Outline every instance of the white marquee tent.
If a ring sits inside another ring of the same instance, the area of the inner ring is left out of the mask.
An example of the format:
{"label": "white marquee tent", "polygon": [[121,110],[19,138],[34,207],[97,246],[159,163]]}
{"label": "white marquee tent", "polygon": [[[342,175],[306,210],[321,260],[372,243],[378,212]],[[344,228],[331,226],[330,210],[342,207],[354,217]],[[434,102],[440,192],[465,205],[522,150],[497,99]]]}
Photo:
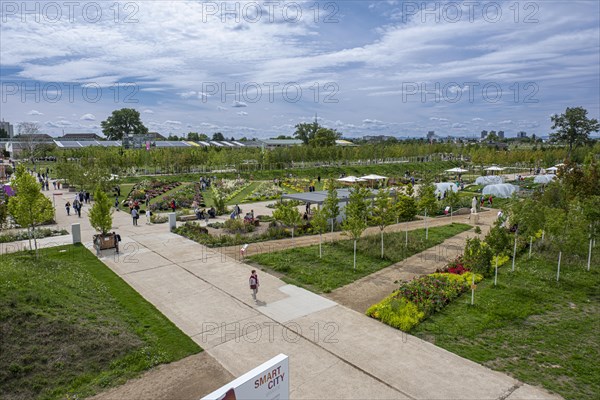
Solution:
{"label": "white marquee tent", "polygon": [[481,176],[477,178],[476,177],[475,184],[484,186],[492,184],[499,184],[503,183],[503,178],[500,176],[494,175],[496,176]]}

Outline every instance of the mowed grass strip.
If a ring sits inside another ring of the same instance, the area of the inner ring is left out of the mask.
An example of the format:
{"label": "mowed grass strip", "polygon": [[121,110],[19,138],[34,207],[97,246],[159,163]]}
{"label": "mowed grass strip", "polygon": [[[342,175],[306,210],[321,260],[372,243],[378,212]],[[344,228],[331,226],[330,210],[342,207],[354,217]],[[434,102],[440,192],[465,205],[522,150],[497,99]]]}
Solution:
{"label": "mowed grass strip", "polygon": [[0,365],[0,398],[7,400],[20,399],[44,399],[83,398],[125,381],[158,364],[172,362],[203,350],[83,246],[64,246],[42,250],[39,261],[25,253],[5,255],[0,259],[0,331],[2,335]]}
{"label": "mowed grass strip", "polygon": [[428,240],[425,240],[425,229],[412,230],[408,232],[409,240],[405,247],[405,232],[384,233],[384,258],[381,258],[381,235],[372,235],[361,238],[357,243],[357,263],[356,270],[353,269],[353,240],[338,241],[330,243],[323,243],[323,257],[319,258],[319,245],[289,249],[277,252],[260,254],[249,257],[250,261],[261,268],[281,274],[284,281],[303,287],[315,292],[329,292],[389,266],[415,254],[419,253],[471,228],[470,225],[454,223],[445,226],[429,228]]}
{"label": "mowed grass strip", "polygon": [[[492,277],[478,285],[475,294],[475,306],[469,306],[470,296],[464,296],[417,326],[411,333],[459,355],[499,371],[506,372],[526,383],[542,386],[568,399],[597,399],[600,392],[600,331],[600,270],[592,262],[592,270],[588,272],[584,270],[585,260],[570,265],[562,259],[560,282],[556,281],[557,261],[523,257],[516,262],[516,271],[512,273],[510,263],[498,270],[498,286],[494,287]],[[596,250],[592,260],[598,260],[600,250]]]}

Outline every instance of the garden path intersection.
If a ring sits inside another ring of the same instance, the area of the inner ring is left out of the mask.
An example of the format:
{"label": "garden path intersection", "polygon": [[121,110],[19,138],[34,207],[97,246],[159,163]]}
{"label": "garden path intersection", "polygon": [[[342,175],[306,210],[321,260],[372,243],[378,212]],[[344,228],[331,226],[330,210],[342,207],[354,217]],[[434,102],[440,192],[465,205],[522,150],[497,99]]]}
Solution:
{"label": "garden path intersection", "polygon": [[[130,216],[123,212],[115,212],[113,225],[122,238],[119,256],[112,250],[104,251],[100,259],[202,347],[234,376],[238,376],[280,353],[290,357],[290,386],[292,399],[499,399],[559,399],[542,389],[525,384],[383,324],[332,300],[310,292],[292,285],[264,272],[260,273],[260,289],[255,303],[248,288],[248,277],[252,268],[216,249],[211,249],[168,231],[168,224],[132,226]],[[81,218],[66,216],[57,195],[57,224],[70,230],[71,223],[80,223],[83,242],[90,249],[93,232],[87,217],[89,205],[84,206]],[[42,247],[70,243],[71,237],[40,239]],[[418,220],[412,228],[423,228],[423,222]],[[465,218],[455,217],[455,222],[464,222]],[[46,192],[50,198],[54,191]],[[7,246],[1,251],[11,251]]]}

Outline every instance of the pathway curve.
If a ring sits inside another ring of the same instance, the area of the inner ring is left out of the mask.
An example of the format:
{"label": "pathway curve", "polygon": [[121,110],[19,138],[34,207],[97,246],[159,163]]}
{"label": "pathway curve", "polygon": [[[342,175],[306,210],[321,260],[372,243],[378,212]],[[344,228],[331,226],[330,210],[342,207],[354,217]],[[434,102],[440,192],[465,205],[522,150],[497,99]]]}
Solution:
{"label": "pathway curve", "polygon": [[[548,399],[557,398],[540,389],[522,383],[506,375],[494,371],[390,327],[326,298],[285,283],[279,279],[264,273],[260,275],[261,285],[257,303],[252,300],[247,281],[251,267],[168,231],[167,225],[145,225],[141,217],[139,227],[133,227],[129,216],[119,211],[114,217],[116,228],[123,238],[121,255],[117,256],[111,251],[105,251],[100,259],[200,345],[232,375],[238,376],[281,352],[290,356],[290,386],[292,399],[433,399]],[[89,242],[93,234],[84,207],[84,216],[81,220],[83,238]],[[66,217],[60,207],[57,214],[59,226],[69,225],[77,217]]]}

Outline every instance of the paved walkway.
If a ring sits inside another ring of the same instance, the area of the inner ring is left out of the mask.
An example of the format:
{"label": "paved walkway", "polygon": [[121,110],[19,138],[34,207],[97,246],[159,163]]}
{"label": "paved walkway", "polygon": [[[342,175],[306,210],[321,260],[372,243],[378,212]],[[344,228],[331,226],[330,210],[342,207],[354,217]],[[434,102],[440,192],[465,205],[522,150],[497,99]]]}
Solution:
{"label": "paved walkway", "polygon": [[[169,232],[167,225],[144,225],[144,218],[140,218],[140,226],[133,227],[129,216],[119,212],[114,215],[116,229],[123,238],[120,257],[107,250],[100,259],[199,344],[231,374],[238,376],[279,353],[287,354],[290,358],[291,399],[333,398],[338,399],[551,399],[556,397],[444,350],[424,341],[401,332],[326,298],[287,284],[268,274],[260,274],[261,285],[257,302],[252,301],[247,281],[251,268],[225,255]],[[83,239],[90,242],[93,233],[87,221],[87,207],[82,218],[66,217],[60,206],[57,213],[59,226],[67,226],[74,221],[81,222]]]}

